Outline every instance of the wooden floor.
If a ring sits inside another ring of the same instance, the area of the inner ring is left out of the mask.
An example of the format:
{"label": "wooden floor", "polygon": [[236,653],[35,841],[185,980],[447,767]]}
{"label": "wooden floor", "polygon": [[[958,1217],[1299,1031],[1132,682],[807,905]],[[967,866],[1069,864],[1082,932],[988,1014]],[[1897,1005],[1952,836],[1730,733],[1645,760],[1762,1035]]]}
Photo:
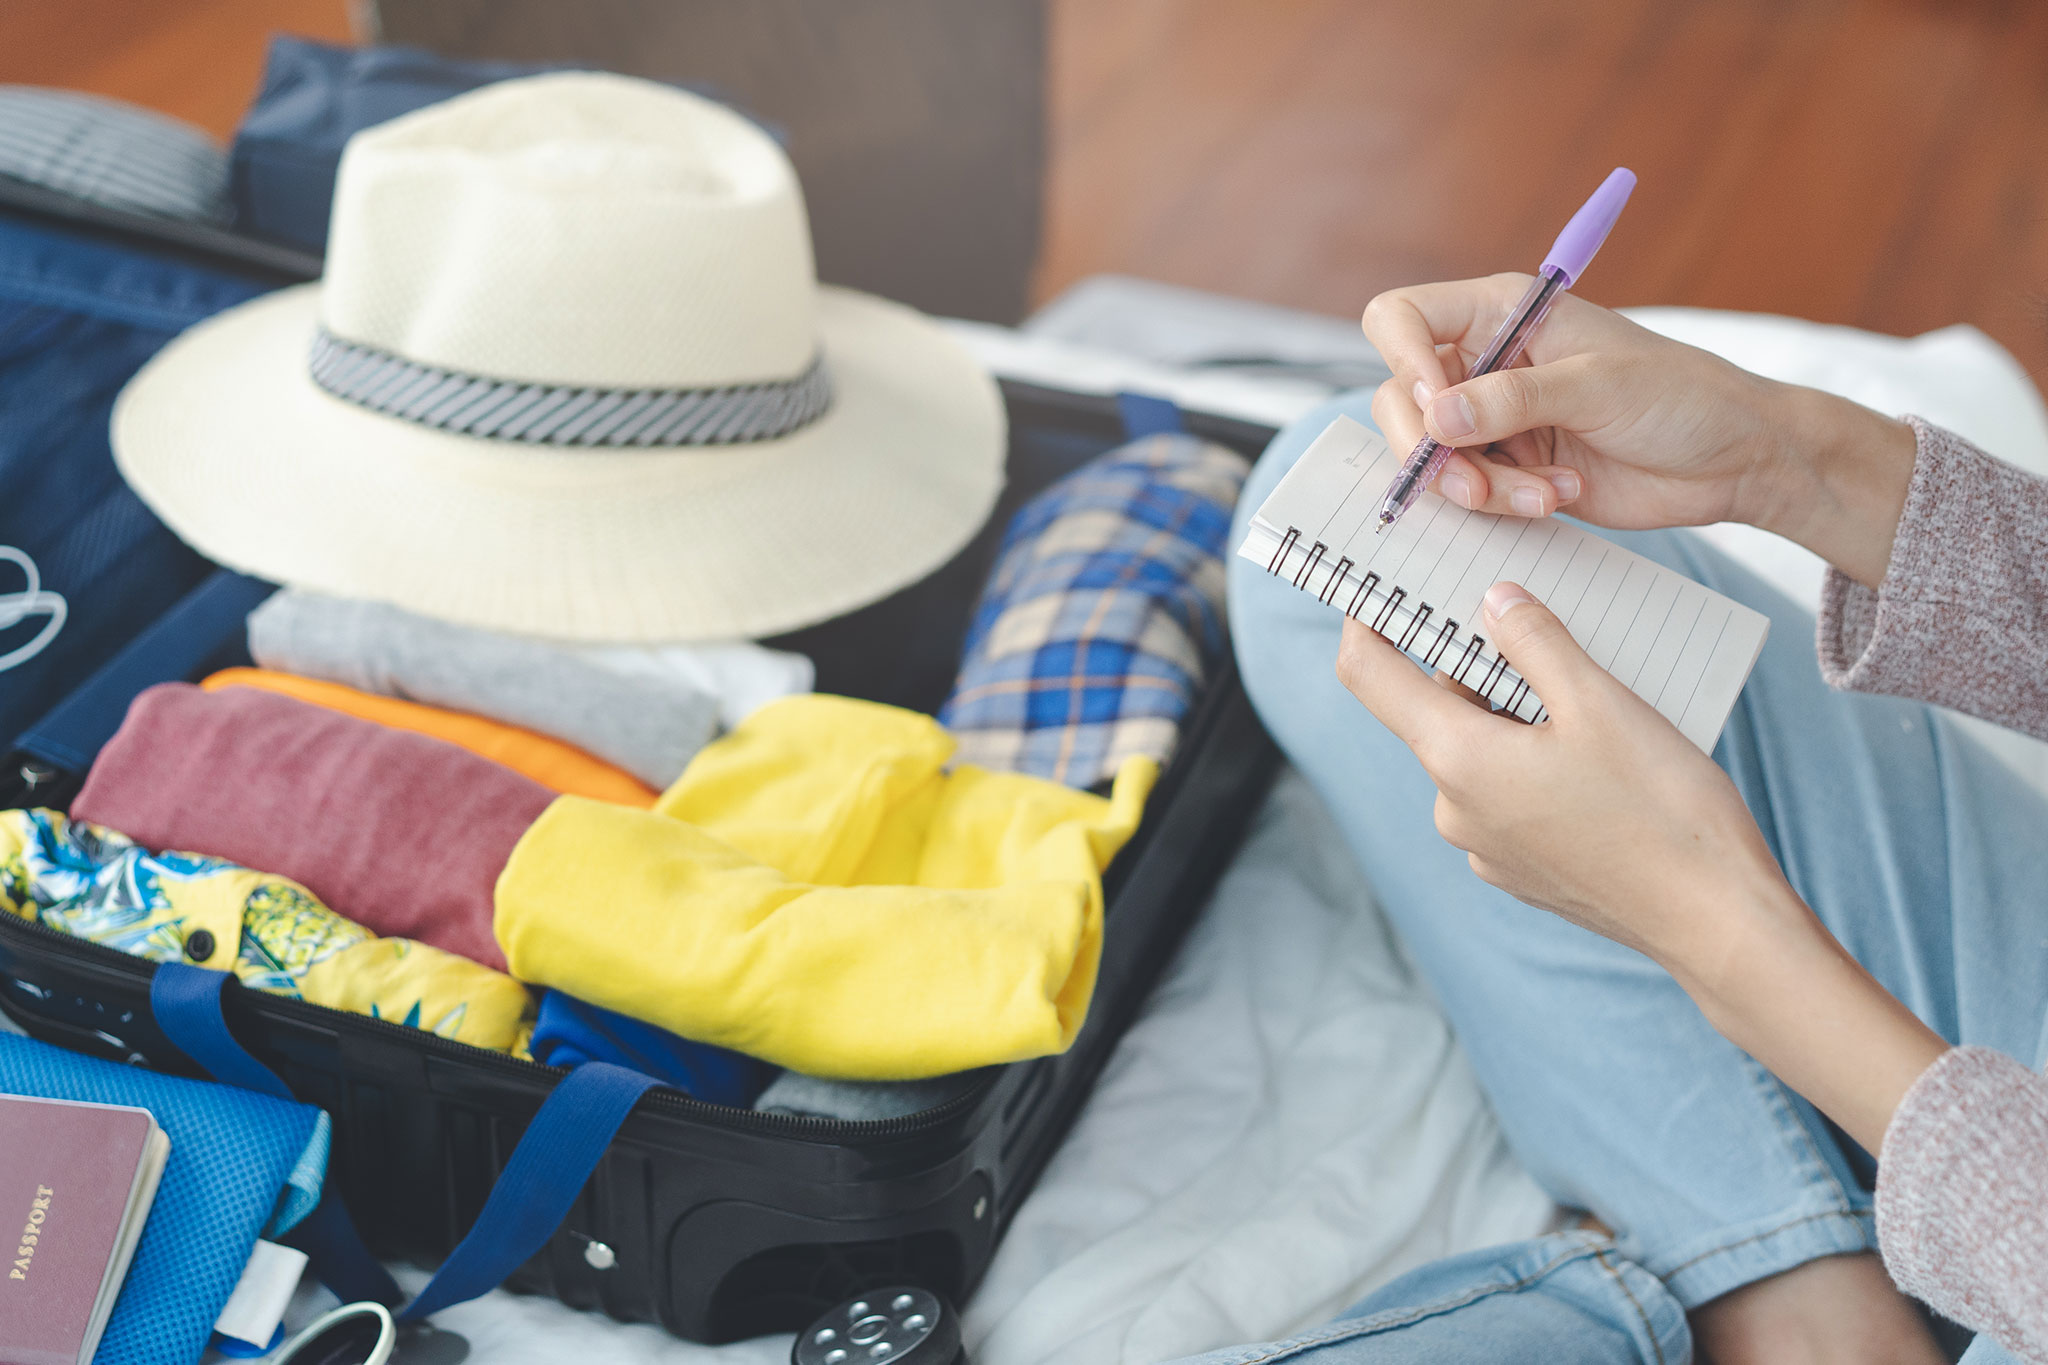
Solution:
{"label": "wooden floor", "polygon": [[1963,320],[1984,328],[2048,384],[2048,4],[2014,0],[1055,0],[1051,202],[1040,287],[1048,293],[1092,271],[1119,270],[1349,316],[1384,287],[1535,266],[1565,217],[1615,164],[1636,170],[1640,188],[1581,291],[1602,303],[1683,304],[1776,312],[1909,334]]}
{"label": "wooden floor", "polygon": [[60,86],[123,98],[181,117],[225,139],[256,92],[269,35],[281,31],[337,42],[350,40],[347,0],[0,0],[0,82]]}
{"label": "wooden floor", "polygon": [[[2033,0],[1053,0],[1048,227],[1037,290],[1042,298],[1087,274],[1111,269],[1350,316],[1377,290],[1409,281],[1532,267],[1567,214],[1612,165],[1627,164],[1642,177],[1637,196],[1582,290],[1604,303],[1677,303],[1781,312],[1906,334],[1965,320],[1993,334],[2048,383],[2048,4]],[[280,28],[338,40],[347,34],[345,0],[16,0],[0,8],[0,80],[65,85],[129,97],[227,134],[255,86],[265,34]]]}

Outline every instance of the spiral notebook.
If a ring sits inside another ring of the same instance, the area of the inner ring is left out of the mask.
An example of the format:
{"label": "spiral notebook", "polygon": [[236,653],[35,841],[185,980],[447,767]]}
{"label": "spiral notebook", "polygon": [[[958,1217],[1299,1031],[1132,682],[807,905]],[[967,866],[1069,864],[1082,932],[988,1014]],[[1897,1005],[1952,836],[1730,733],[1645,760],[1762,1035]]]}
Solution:
{"label": "spiral notebook", "polygon": [[1240,554],[1378,632],[1417,659],[1470,687],[1498,709],[1534,723],[1548,715],[1530,687],[1475,629],[1485,591],[1498,580],[1517,581],[1558,615],[1593,659],[1646,700],[1703,750],[1711,751],[1768,634],[1768,618],[1680,574],[1558,518],[1535,520],[1472,512],[1426,492],[1390,530],[1374,534],[1376,506],[1402,462],[1377,433],[1348,417],[1339,417],[1321,434],[1256,512]]}

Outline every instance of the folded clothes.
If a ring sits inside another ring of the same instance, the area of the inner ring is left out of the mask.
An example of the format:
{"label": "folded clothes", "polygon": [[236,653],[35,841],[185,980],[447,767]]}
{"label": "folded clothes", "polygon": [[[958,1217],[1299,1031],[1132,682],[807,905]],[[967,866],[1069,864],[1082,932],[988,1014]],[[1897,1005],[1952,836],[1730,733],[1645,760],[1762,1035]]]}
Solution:
{"label": "folded clothes", "polygon": [[596,646],[553,642],[441,622],[396,607],[287,588],[249,615],[250,655],[265,668],[344,684],[362,691],[481,715],[560,739],[626,770],[655,788],[668,786],[723,722],[729,727],[767,699],[809,690],[813,676],[809,659],[747,643],[662,646]]}
{"label": "folded clothes", "polygon": [[511,977],[427,945],[398,938],[383,938],[331,911],[296,882],[202,855],[150,851],[117,832],[44,809],[0,811],[0,910],[154,962],[185,962],[231,972],[251,988],[416,1027],[450,1039],[501,1052],[515,1048],[532,1004],[529,992]]}
{"label": "folded clothes", "polygon": [[557,738],[619,766],[655,788],[667,785],[716,730],[717,702],[705,689],[632,677],[580,657],[573,647],[433,620],[389,605],[285,588],[249,615],[249,649],[255,661],[266,668],[347,685],[363,692],[470,712]]}
{"label": "folded clothes", "polygon": [[143,691],[93,766],[72,808],[73,817],[121,831],[143,846],[193,851],[291,878],[339,913],[379,934],[410,938],[504,971],[506,963],[491,932],[492,888],[512,849],[554,796],[539,784],[448,743],[351,717],[258,689],[237,687],[209,693],[189,684],[165,684]]}
{"label": "folded clothes", "polygon": [[68,196],[132,212],[225,227],[230,218],[228,157],[201,128],[128,102],[80,92],[18,85],[0,85],[0,173]]}
{"label": "folded clothes", "polygon": [[915,1081],[869,1082],[831,1080],[784,1070],[759,1096],[752,1106],[758,1111],[849,1122],[872,1121],[903,1117],[933,1109],[965,1092],[975,1073],[965,1073]]}
{"label": "folded clothes", "polygon": [[385,726],[446,741],[510,769],[553,791],[643,807],[652,806],[657,793],[628,772],[552,737],[483,717],[357,690],[347,685],[259,668],[227,668],[204,679],[199,685],[208,692],[238,686],[262,689]]}
{"label": "folded clothes", "polygon": [[[731,730],[761,706],[783,697],[811,692],[817,675],[812,660],[802,654],[745,641],[653,645],[590,644],[569,646],[582,658],[623,675],[707,692],[716,699],[720,729]],[[680,764],[677,771],[658,785],[669,785],[681,771]]]}
{"label": "folded clothes", "polygon": [[659,1028],[589,1004],[559,991],[543,992],[529,1047],[534,1060],[551,1066],[572,1067],[591,1061],[607,1062],[641,1072],[700,1100],[737,1107],[749,1107],[773,1075],[772,1068],[740,1053],[686,1040]]}
{"label": "folded clothes", "polygon": [[958,737],[960,761],[1037,775],[1086,789],[1107,781],[1130,755],[1170,758],[1182,721],[1224,645],[1224,549],[1233,508],[1248,468],[1243,458],[1223,447],[1180,434],[1157,434],[1129,443],[1093,461],[1039,494],[1015,515],[970,627],[959,674],[939,719]]}
{"label": "folded clothes", "polygon": [[772,703],[701,754],[650,813],[564,796],[521,838],[498,884],[496,932],[514,974],[695,1040],[731,1048],[816,1077],[910,1080],[1061,1051],[1073,1042],[1091,998],[1101,946],[1101,871],[1137,827],[1157,765],[1133,758],[1107,800],[1036,779],[963,767],[945,774],[953,743],[929,716],[842,698],[809,695]]}

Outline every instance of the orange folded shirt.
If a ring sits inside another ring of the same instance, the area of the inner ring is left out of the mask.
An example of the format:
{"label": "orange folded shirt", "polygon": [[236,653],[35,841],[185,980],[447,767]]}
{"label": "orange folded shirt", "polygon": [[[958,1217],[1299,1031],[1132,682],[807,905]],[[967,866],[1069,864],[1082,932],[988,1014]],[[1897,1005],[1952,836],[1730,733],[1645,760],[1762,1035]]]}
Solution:
{"label": "orange folded shirt", "polygon": [[230,668],[206,677],[199,686],[210,691],[237,685],[262,689],[393,728],[443,740],[510,769],[553,791],[642,808],[652,807],[658,793],[627,772],[558,739],[487,718],[359,691],[346,685],[260,668]]}

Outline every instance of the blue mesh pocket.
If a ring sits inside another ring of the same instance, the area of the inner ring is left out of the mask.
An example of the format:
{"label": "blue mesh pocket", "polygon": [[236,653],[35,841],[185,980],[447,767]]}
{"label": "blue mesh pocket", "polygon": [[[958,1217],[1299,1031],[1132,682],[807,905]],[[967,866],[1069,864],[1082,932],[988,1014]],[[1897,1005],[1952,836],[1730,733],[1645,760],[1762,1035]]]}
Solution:
{"label": "blue mesh pocket", "polygon": [[318,1202],[329,1134],[327,1116],[315,1108],[217,1084],[185,1080],[107,1063],[14,1035],[0,1035],[0,1093],[142,1107],[151,1111],[172,1142],[169,1159],[142,1237],[95,1359],[96,1365],[179,1365],[197,1361],[259,1235],[283,1230]]}

